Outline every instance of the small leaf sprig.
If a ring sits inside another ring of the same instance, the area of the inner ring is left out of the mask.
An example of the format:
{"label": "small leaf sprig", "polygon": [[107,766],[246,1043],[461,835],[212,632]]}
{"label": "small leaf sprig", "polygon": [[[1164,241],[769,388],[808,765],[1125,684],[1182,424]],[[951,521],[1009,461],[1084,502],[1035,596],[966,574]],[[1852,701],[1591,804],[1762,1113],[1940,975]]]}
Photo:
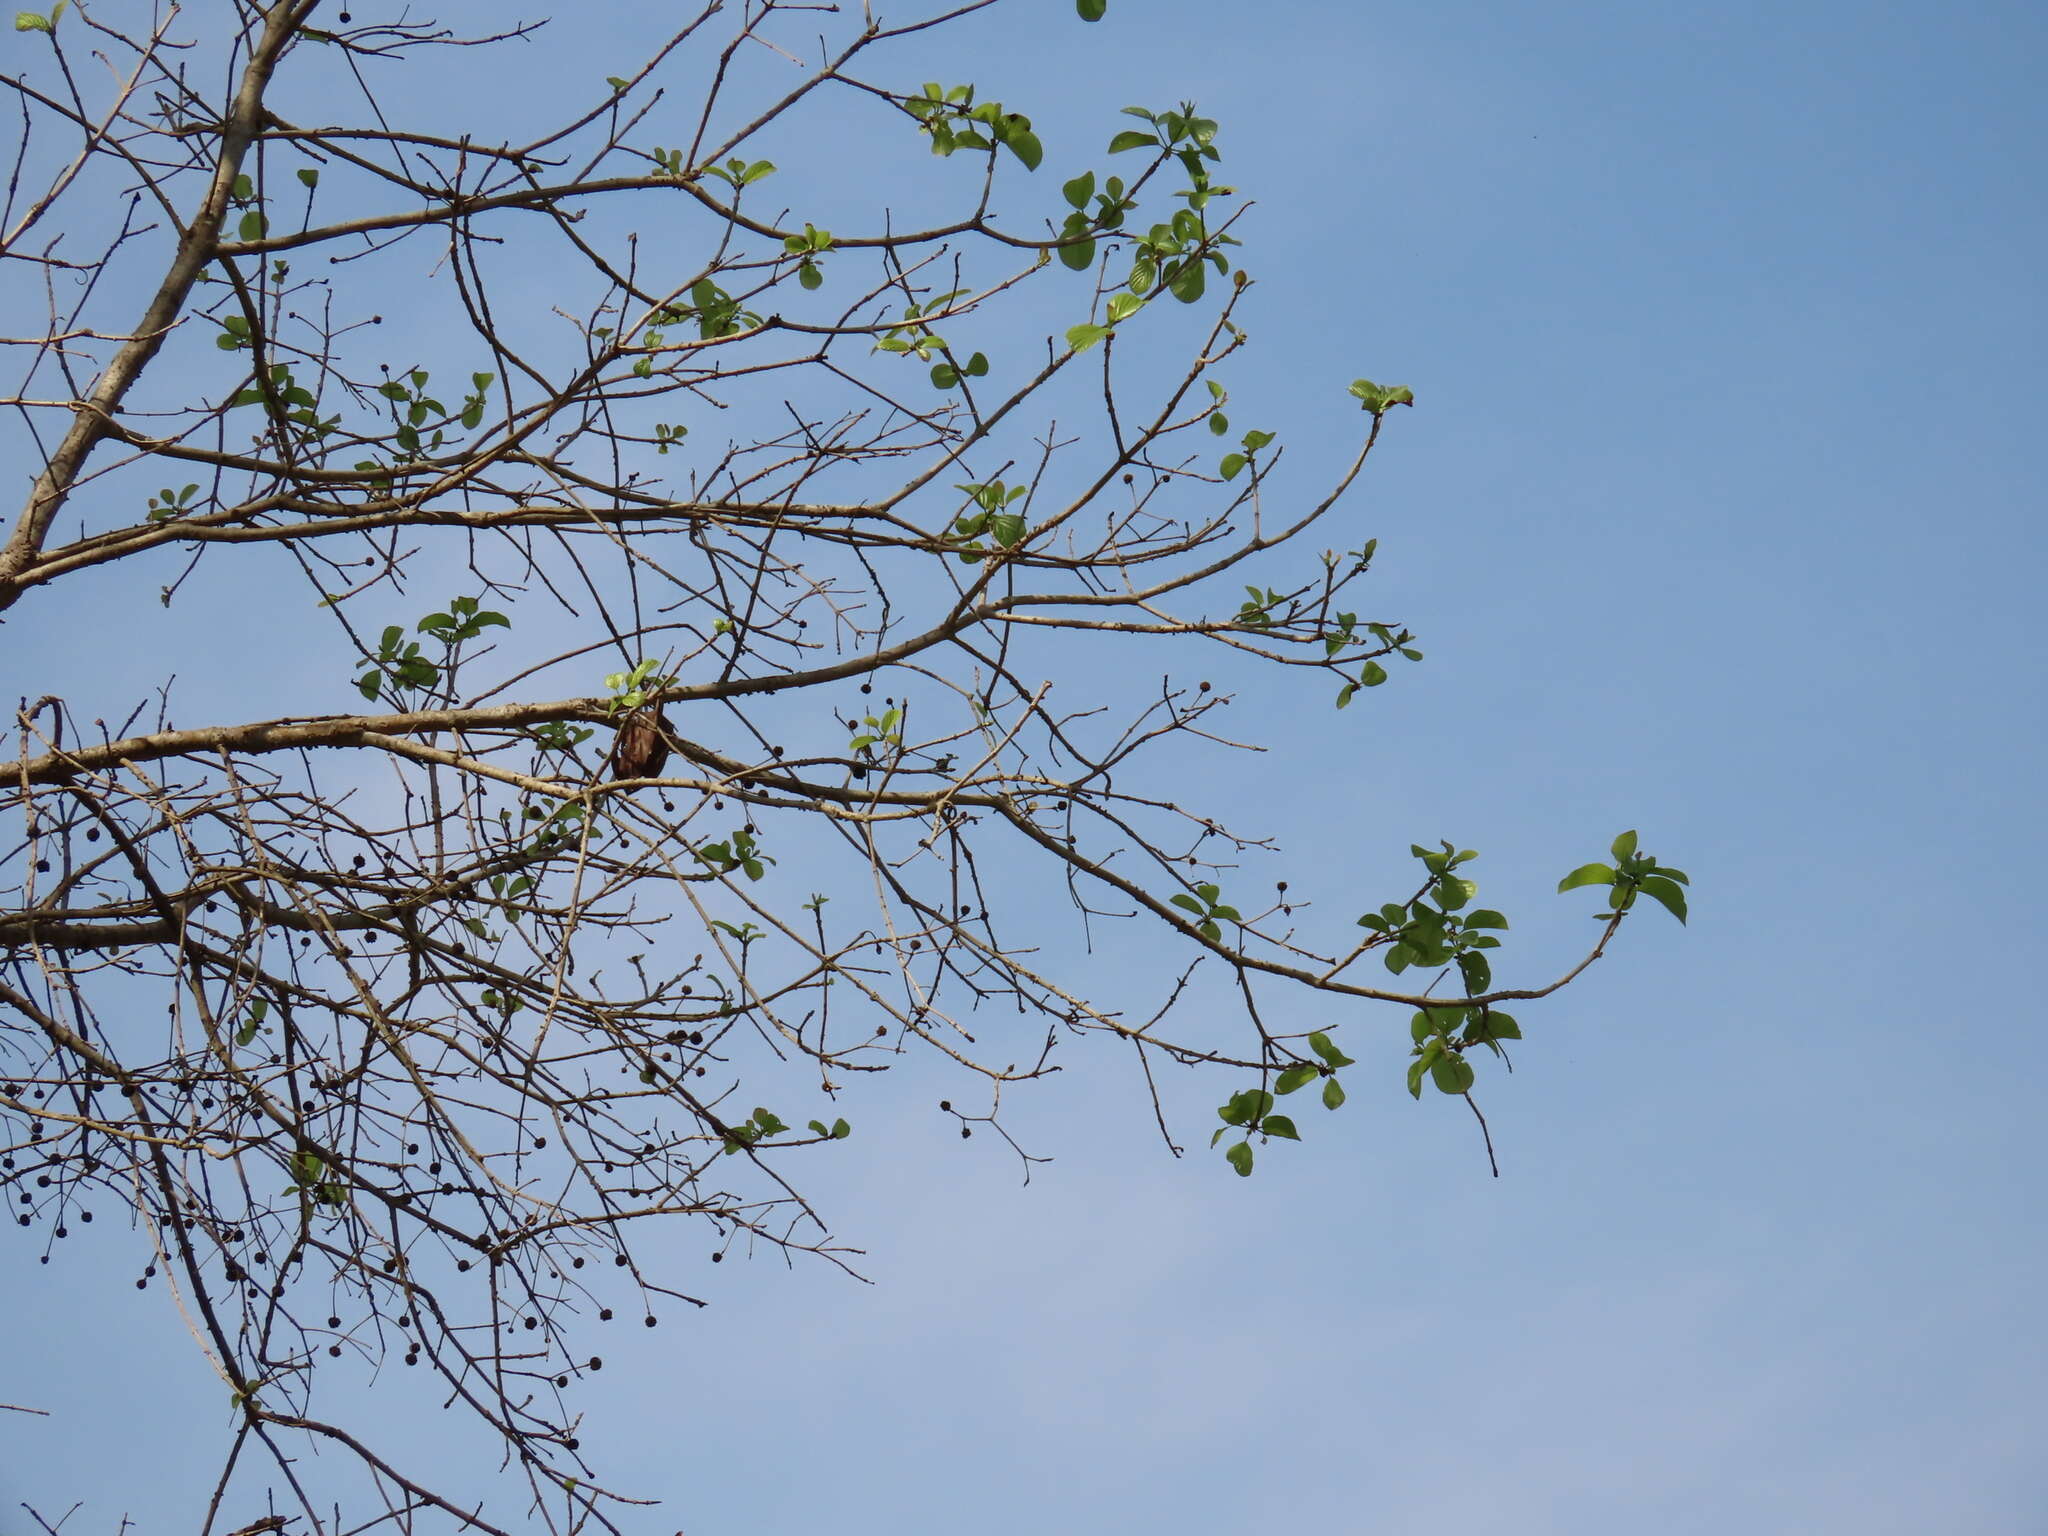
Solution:
{"label": "small leaf sprig", "polygon": [[1592,885],[1610,886],[1609,908],[1616,913],[1630,911],[1639,895],[1649,895],[1683,924],[1687,921],[1686,887],[1691,883],[1684,872],[1659,864],[1653,855],[1638,851],[1638,833],[1632,829],[1615,837],[1610,849],[1613,864],[1595,862],[1579,866],[1559,882],[1559,892]]}

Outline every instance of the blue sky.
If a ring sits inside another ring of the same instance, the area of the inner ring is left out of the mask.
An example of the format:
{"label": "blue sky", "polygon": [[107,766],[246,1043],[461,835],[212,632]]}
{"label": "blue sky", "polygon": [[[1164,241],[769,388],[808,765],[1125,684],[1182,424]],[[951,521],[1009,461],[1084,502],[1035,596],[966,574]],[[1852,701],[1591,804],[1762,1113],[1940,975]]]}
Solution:
{"label": "blue sky", "polygon": [[[2022,5],[1224,4],[1123,0],[1092,30],[1047,0],[932,35],[951,68],[1085,143],[1125,103],[1193,98],[1222,123],[1227,177],[1258,201],[1247,233],[1255,349],[1232,383],[1246,418],[1282,423],[1301,460],[1356,430],[1342,387],[1360,373],[1414,388],[1345,523],[1382,544],[1374,600],[1416,629],[1429,658],[1341,715],[1282,696],[1245,698],[1234,723],[1275,750],[1205,766],[1207,797],[1291,849],[1274,873],[1337,900],[1356,867],[1393,882],[1411,839],[1479,847],[1481,892],[1517,918],[1517,953],[1557,955],[1582,938],[1589,898],[1547,892],[1627,826],[1695,879],[1691,927],[1647,913],[1581,985],[1525,1012],[1516,1075],[1485,1096],[1504,1167],[1493,1181],[1461,1106],[1406,1098],[1401,1015],[1356,1070],[1353,1102],[1241,1182],[1203,1151],[1200,1102],[1183,1104],[1183,1161],[1161,1149],[1126,1058],[1100,1048],[1012,1106],[1032,1150],[1056,1154],[1025,1190],[997,1146],[961,1142],[914,1077],[875,1096],[859,1135],[813,1185],[875,1284],[764,1260],[711,1270],[687,1235],[676,1259],[712,1310],[619,1340],[592,1422],[618,1438],[609,1481],[668,1501],[631,1530],[1044,1533],[1299,1527],[1390,1536],[2038,1532],[2048,1514],[2042,1399],[2039,936],[2026,883],[2044,851],[2039,534],[2045,13]],[[219,1395],[185,1365],[174,1320],[72,1256],[62,1274],[20,1254],[0,1267],[10,1332],[0,1398],[53,1410],[0,1423],[0,1532],[24,1498],[171,1531]],[[105,1387],[132,1381],[133,1455],[109,1462]]]}

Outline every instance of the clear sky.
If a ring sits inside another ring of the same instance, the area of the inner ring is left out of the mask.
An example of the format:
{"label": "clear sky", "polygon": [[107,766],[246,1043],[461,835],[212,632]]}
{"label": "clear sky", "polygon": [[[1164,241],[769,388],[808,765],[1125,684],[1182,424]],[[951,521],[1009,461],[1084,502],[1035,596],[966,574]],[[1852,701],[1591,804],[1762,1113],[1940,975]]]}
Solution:
{"label": "clear sky", "polygon": [[[1353,1102],[1241,1181],[1199,1149],[1177,1162],[1160,1146],[1126,1058],[1101,1049],[1013,1107],[1041,1167],[1027,1190],[998,1146],[960,1141],[914,1083],[880,1099],[815,1190],[875,1281],[677,1254],[711,1311],[620,1340],[585,1438],[616,1436],[610,1482],[668,1499],[634,1531],[1018,1535],[1252,1529],[1409,1536],[2032,1533],[2048,1529],[2041,1191],[2042,941],[2028,891],[2043,854],[2042,439],[2048,12],[2030,5],[1326,3],[1121,0],[1091,29],[1062,0],[1028,0],[937,39],[961,78],[1079,134],[1123,104],[1193,98],[1222,123],[1227,178],[1251,195],[1252,351],[1232,387],[1307,457],[1356,431],[1342,386],[1358,374],[1414,387],[1345,524],[1382,543],[1374,599],[1418,632],[1429,659],[1343,713],[1248,697],[1235,724],[1276,750],[1216,772],[1208,796],[1292,850],[1275,873],[1333,894],[1353,861],[1393,880],[1413,839],[1478,847],[1482,895],[1516,915],[1518,952],[1556,954],[1582,937],[1591,898],[1546,893],[1626,826],[1695,880],[1689,929],[1648,912],[1580,986],[1524,1013],[1516,1075],[1486,1095],[1504,1175],[1493,1181],[1461,1105],[1406,1098],[1403,1016],[1353,1072]],[[0,1413],[0,1532],[15,1532],[17,1503],[90,1502],[67,1532],[180,1532],[220,1395],[191,1372],[164,1301],[0,1247],[0,1399],[52,1409],[48,1420]],[[591,5],[531,68],[601,67],[605,7]],[[109,1375],[133,1385],[123,1420],[106,1420]],[[0,654],[0,692],[41,691]]]}

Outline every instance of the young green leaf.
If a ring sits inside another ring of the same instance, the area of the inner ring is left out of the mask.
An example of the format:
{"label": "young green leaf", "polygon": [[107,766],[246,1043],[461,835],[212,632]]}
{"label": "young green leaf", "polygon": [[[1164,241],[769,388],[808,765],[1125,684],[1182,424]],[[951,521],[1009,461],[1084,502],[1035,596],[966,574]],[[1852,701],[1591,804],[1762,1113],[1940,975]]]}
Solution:
{"label": "young green leaf", "polygon": [[1467,951],[1457,955],[1457,963],[1468,995],[1477,995],[1487,992],[1491,986],[1492,978],[1489,964],[1482,953]]}
{"label": "young green leaf", "polygon": [[1518,1023],[1512,1016],[1505,1013],[1489,1009],[1484,1011],[1469,1024],[1465,1032],[1466,1038],[1475,1041],[1520,1040],[1522,1036]]}
{"label": "young green leaf", "polygon": [[1376,415],[1382,415],[1394,405],[1414,406],[1413,394],[1408,388],[1381,386],[1365,379],[1357,379],[1349,386],[1348,393],[1362,401],[1362,408]]}
{"label": "young green leaf", "polygon": [[1651,874],[1640,881],[1641,891],[1662,905],[1683,924],[1687,921],[1687,908],[1684,888],[1667,877]]}
{"label": "young green leaf", "polygon": [[1463,1094],[1472,1087],[1476,1076],[1473,1068],[1459,1055],[1453,1052],[1442,1052],[1430,1066],[1430,1075],[1439,1091],[1451,1095]]}
{"label": "young green leaf", "polygon": [[1307,1042],[1311,1049],[1329,1068],[1336,1069],[1354,1065],[1353,1060],[1336,1047],[1327,1033],[1318,1031],[1310,1034]]}
{"label": "young green leaf", "polygon": [[1610,866],[1599,863],[1589,863],[1574,870],[1560,881],[1558,891],[1562,892],[1588,885],[1612,885],[1615,878],[1615,871]]}
{"label": "young green leaf", "polygon": [[1288,1068],[1280,1073],[1275,1082],[1275,1090],[1277,1094],[1284,1095],[1291,1094],[1315,1079],[1320,1075],[1319,1069],[1312,1065],[1303,1064]]}

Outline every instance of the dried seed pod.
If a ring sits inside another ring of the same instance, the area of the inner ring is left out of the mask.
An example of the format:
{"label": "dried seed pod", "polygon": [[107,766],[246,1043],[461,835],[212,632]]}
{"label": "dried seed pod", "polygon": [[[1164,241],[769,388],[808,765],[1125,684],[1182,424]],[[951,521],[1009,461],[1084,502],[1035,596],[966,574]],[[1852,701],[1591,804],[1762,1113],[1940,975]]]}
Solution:
{"label": "dried seed pod", "polygon": [[670,726],[664,713],[657,708],[645,707],[630,714],[619,728],[608,762],[608,777],[615,779],[640,779],[658,777],[661,773],[671,752]]}

